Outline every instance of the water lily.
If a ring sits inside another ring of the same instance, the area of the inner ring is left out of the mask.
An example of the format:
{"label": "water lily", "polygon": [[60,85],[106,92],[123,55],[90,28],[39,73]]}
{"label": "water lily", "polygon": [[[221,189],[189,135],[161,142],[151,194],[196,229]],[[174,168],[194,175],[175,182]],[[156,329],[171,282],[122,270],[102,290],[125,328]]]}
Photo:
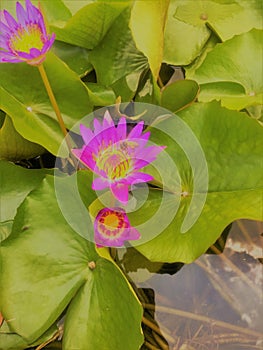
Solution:
{"label": "water lily", "polygon": [[165,147],[152,145],[146,146],[151,132],[142,133],[144,122],[139,122],[127,135],[127,126],[125,117],[121,117],[116,128],[108,110],[104,116],[102,123],[94,118],[94,131],[80,124],[80,131],[85,144],[81,149],[73,149],[72,152],[81,162],[99,176],[94,179],[92,186],[93,190],[101,190],[109,188],[116,199],[123,203],[128,203],[128,194],[130,185],[150,181],[154,179],[151,175],[138,171],[155,160],[157,156]]}
{"label": "water lily", "polygon": [[45,25],[43,16],[40,10],[32,4],[30,0],[25,0],[26,5],[24,10],[23,6],[17,1],[16,5],[17,22],[14,18],[7,10],[1,11],[0,32],[0,62],[7,62],[11,63],[26,62],[31,65],[38,65],[44,61],[47,52],[51,47],[55,39],[55,34],[48,35]]}
{"label": "water lily", "polygon": [[115,247],[119,247],[123,246],[125,241],[132,240],[136,240],[140,238],[140,234],[135,228],[131,226],[129,220],[125,211],[121,208],[105,208],[100,210],[95,219],[94,224],[94,236],[95,242],[98,247],[104,246]]}

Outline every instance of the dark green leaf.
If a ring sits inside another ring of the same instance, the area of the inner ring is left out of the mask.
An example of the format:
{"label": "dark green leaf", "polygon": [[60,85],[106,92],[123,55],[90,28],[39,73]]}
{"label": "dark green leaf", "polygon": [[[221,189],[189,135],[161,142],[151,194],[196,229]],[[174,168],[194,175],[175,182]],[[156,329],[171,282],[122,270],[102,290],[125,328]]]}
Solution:
{"label": "dark green leaf", "polygon": [[197,96],[199,90],[199,86],[195,81],[191,80],[180,80],[168,85],[162,90],[161,99],[161,105],[171,111],[175,112],[181,109],[194,102]]}
{"label": "dark green leaf", "polygon": [[93,68],[89,60],[89,50],[76,46],[58,41],[56,41],[52,47],[52,51],[62,60],[74,71],[81,77],[84,76],[92,70]]}
{"label": "dark green leaf", "polygon": [[19,206],[29,193],[39,185],[45,176],[45,170],[29,170],[5,161],[0,161],[0,174],[1,178],[0,197],[0,222],[8,221],[13,219]]}
{"label": "dark green leaf", "polygon": [[[24,63],[18,64],[7,64],[0,64],[1,83],[0,90],[0,97],[1,107],[12,119],[15,128],[26,139],[40,144],[52,153],[56,155],[61,143],[63,139],[63,135],[57,122],[56,116],[50,103],[42,82],[37,68],[28,65]],[[53,90],[66,125],[69,129],[80,119],[89,113],[92,107],[90,103],[88,91],[84,83],[83,84],[77,74],[69,69],[63,62],[54,55],[50,53],[44,64]],[[25,76],[27,77],[25,85]]]}
{"label": "dark green leaf", "polygon": [[96,2],[89,3],[74,14],[72,18],[69,19],[64,27],[60,29],[60,26],[51,26],[51,30],[55,32],[58,40],[75,45],[83,47],[87,49],[92,49],[98,45],[121,12],[129,5],[129,1],[116,2],[104,1],[102,2],[98,1]]}
{"label": "dark green leaf", "polygon": [[65,331],[63,339],[63,348],[85,350],[88,348],[92,350],[102,349],[109,350],[121,349],[134,350],[139,349],[143,341],[142,332],[140,326],[142,315],[142,309],[138,301],[125,278],[114,264],[104,259],[101,259],[96,262],[96,268],[92,270],[92,274],[87,282],[80,290],[70,305],[67,315],[65,325]]}
{"label": "dark green leaf", "polygon": [[[0,296],[1,304],[0,308],[5,318],[9,320],[9,327],[24,338],[28,343],[32,343],[44,333],[57,319],[73,297],[79,288],[90,277],[90,271],[88,267],[88,262],[97,258],[94,245],[73,231],[60,211],[54,190],[54,177],[47,177],[39,188],[31,193],[20,208],[16,217],[11,235],[1,244],[1,253],[2,263],[0,279],[1,287]],[[67,182],[68,178],[60,178],[61,182]]]}
{"label": "dark green leaf", "polygon": [[22,137],[16,130],[13,125],[12,121],[10,117],[6,115],[3,124],[0,128],[0,159],[12,160],[15,161],[23,159],[27,159],[35,157],[45,152],[44,148],[37,144],[29,141]]}
{"label": "dark green leaf", "polygon": [[91,62],[95,68],[98,81],[101,85],[109,86],[120,79],[133,73],[141,71],[148,67],[148,63],[147,59],[136,47],[129,25],[131,9],[127,8],[116,18],[111,27],[98,46],[91,52],[90,56]]}
{"label": "dark green leaf", "polygon": [[106,106],[114,104],[116,101],[116,97],[114,92],[111,88],[107,88],[101,85],[94,83],[88,83],[86,84],[90,92],[89,94],[93,104],[96,106]]}

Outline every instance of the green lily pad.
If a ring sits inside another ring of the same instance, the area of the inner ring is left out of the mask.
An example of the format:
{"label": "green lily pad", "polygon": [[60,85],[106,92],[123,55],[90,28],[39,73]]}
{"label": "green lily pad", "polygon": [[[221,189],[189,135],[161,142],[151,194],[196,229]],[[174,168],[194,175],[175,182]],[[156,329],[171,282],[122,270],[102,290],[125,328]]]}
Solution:
{"label": "green lily pad", "polygon": [[222,106],[226,107],[230,109],[240,110],[252,106],[256,106],[260,107],[263,103],[263,93],[254,94],[254,92],[247,94],[244,88],[240,85],[236,83],[226,82],[216,82],[218,83],[201,84],[200,89],[200,93],[198,97],[200,101],[204,102],[208,102],[212,100],[216,100],[221,101]]}
{"label": "green lily pad", "polygon": [[6,221],[13,220],[16,214],[17,209],[29,193],[38,186],[46,175],[44,170],[29,170],[13,164],[6,161],[0,160],[1,187],[0,188],[0,222],[4,222]]}
{"label": "green lily pad", "polygon": [[0,128],[0,159],[12,160],[15,161],[23,159],[27,159],[32,158],[43,153],[44,153],[45,149],[39,145],[31,142],[22,137],[16,130],[13,125],[12,121],[10,117],[6,115],[3,124]]}
{"label": "green lily pad", "polygon": [[[40,3],[40,7],[44,15],[46,22],[48,22],[48,25],[54,25],[61,26],[67,22],[71,17],[72,16],[70,11],[65,5],[63,1],[64,0],[60,0],[44,1],[39,3],[37,0],[33,0],[33,2],[37,8],[38,7]],[[50,29],[49,32],[51,31]]]}
{"label": "green lily pad", "polygon": [[[201,86],[201,90],[199,98],[200,101],[208,101],[214,99],[221,99],[223,105],[232,108],[241,109],[248,106],[262,103],[263,84],[262,83],[262,66],[260,58],[262,56],[261,43],[263,39],[263,32],[254,28],[249,32],[235,37],[221,44],[219,44],[210,52],[207,55],[201,66],[195,72],[192,78],[196,80]],[[240,84],[240,89],[234,88],[232,83]],[[241,90],[242,86],[244,90]]]}
{"label": "green lily pad", "polygon": [[262,123],[263,121],[263,102],[261,105],[253,106],[251,106],[247,108],[247,113],[248,111],[249,115],[258,120],[258,121]]}
{"label": "green lily pad", "polygon": [[197,57],[209,38],[211,34],[210,29],[205,26],[195,26],[191,24],[183,22],[176,18],[174,15],[178,7],[186,4],[185,0],[171,0],[168,11],[167,18],[164,35],[164,52],[163,61],[169,64],[178,65],[187,65],[194,61],[195,58]]}
{"label": "green lily pad", "polygon": [[86,83],[90,93],[90,97],[92,101],[95,106],[106,106],[114,104],[116,101],[116,97],[114,92],[111,88],[107,87],[94,83]]}
{"label": "green lily pad", "polygon": [[[3,242],[0,248],[2,262],[0,280],[1,286],[0,297],[1,303],[0,308],[5,318],[9,320],[9,328],[22,337],[28,343],[33,343],[56,321],[63,311],[70,305],[66,314],[65,332],[63,340],[65,350],[72,346],[76,346],[85,349],[88,343],[90,350],[104,349],[115,350],[115,345],[120,344],[126,349],[139,349],[142,342],[141,322],[142,310],[140,305],[131,288],[121,272],[113,263],[100,257],[96,252],[94,244],[75,232],[59,207],[57,192],[60,188],[68,190],[64,197],[65,201],[70,198],[70,204],[74,206],[74,196],[76,192],[71,192],[72,176],[64,176],[57,179],[55,186],[53,177],[47,176],[40,186],[30,194],[19,208],[11,235]],[[78,175],[77,182],[80,192],[85,194],[82,198],[86,207],[95,199],[96,193],[90,189],[90,182],[92,178],[88,172],[82,170]],[[75,210],[76,217],[72,220],[80,220]],[[111,320],[108,330],[105,325]],[[87,209],[85,216],[89,217]],[[60,181],[63,185],[58,187]],[[91,197],[86,193],[91,192]],[[16,255],[14,260],[14,250]]]}
{"label": "green lily pad", "polygon": [[16,214],[17,210],[19,206],[30,192],[38,186],[46,175],[44,170],[29,170],[13,164],[6,161],[0,160],[0,180],[1,184],[0,191],[0,242],[7,238],[11,232],[14,218]]}
{"label": "green lily pad", "polygon": [[[1,309],[5,319],[9,320],[9,327],[29,343],[33,342],[43,334],[57,319],[89,275],[88,261],[96,259],[97,255],[94,246],[73,231],[65,220],[59,209],[54,192],[53,177],[48,177],[39,188],[30,194],[20,208],[16,217],[11,235],[1,244],[2,269],[0,277],[1,281]],[[16,254],[16,259],[12,258],[14,250]]]}
{"label": "green lily pad", "polygon": [[191,80],[180,80],[168,85],[162,90],[161,99],[161,106],[173,112],[175,112],[185,107],[194,102],[196,98],[199,91],[199,86],[195,81]]}
{"label": "green lily pad", "polygon": [[240,1],[236,2],[231,0],[223,1],[210,0],[202,1],[189,0],[186,2],[184,1],[180,3],[175,12],[175,17],[179,20],[197,27],[203,27],[207,26],[211,29],[224,41],[231,38],[235,35],[247,32],[253,28],[262,28],[262,7],[259,2],[253,0],[251,1]]}
{"label": "green lily pad", "polygon": [[35,346],[43,343],[48,340],[52,338],[52,336],[56,333],[58,329],[56,325],[51,326],[41,337],[32,344],[28,344],[22,337],[15,333],[11,331],[6,321],[5,320],[0,328],[0,350],[23,350],[31,346]]}
{"label": "green lily pad", "polygon": [[51,25],[50,29],[55,32],[58,40],[88,49],[92,49],[98,45],[110,28],[116,19],[125,8],[130,5],[129,1],[116,2],[104,1],[98,1],[87,4],[76,12],[67,22],[63,27]]}
{"label": "green lily pad", "polygon": [[13,220],[7,220],[9,221],[0,222],[0,242],[7,238],[11,232],[13,223]]}
{"label": "green lily pad", "polygon": [[201,65],[205,58],[209,51],[210,52],[215,46],[215,45],[221,42],[217,36],[213,33],[212,33],[209,39],[206,43],[199,55],[191,64],[185,67],[184,66],[185,71],[185,75],[186,79],[192,79],[197,68]]}
{"label": "green lily pad", "polygon": [[124,10],[121,13],[115,20],[110,28],[99,44],[90,54],[90,59],[95,69],[98,82],[99,83],[106,86],[110,86],[122,78],[136,72],[140,72],[148,68],[148,60],[136,47],[129,24],[131,13],[131,8],[129,7]]}
{"label": "green lily pad", "polygon": [[84,48],[58,41],[55,41],[54,45],[52,47],[52,52],[53,52],[62,60],[69,66],[69,68],[76,72],[80,77],[82,77],[89,73],[93,68],[89,60],[89,50],[88,50]]}
{"label": "green lily pad", "polygon": [[80,290],[69,307],[66,318],[65,325],[65,331],[63,339],[63,349],[72,349],[76,348],[80,350],[93,349],[124,349],[131,350],[140,349],[143,339],[140,323],[142,316],[142,309],[137,299],[134,295],[126,280],[114,264],[104,259],[100,259],[97,263],[91,277]]}
{"label": "green lily pad", "polygon": [[[227,225],[237,219],[243,218],[262,220],[263,170],[262,158],[263,136],[263,130],[259,123],[246,114],[222,108],[217,102],[205,104],[195,104],[178,113],[180,118],[173,115],[159,120],[151,131],[151,141],[160,145],[166,144],[166,151],[160,154],[154,164],[155,168],[165,172],[157,180],[162,181],[165,191],[150,188],[148,198],[142,206],[138,200],[138,209],[131,211],[128,215],[132,225],[138,229],[142,236],[141,241],[131,241],[130,243],[150,260],[155,261],[190,263],[207,250],[217,239]],[[147,172],[157,175],[148,167]],[[165,156],[166,152],[170,157]]]}
{"label": "green lily pad", "polygon": [[73,0],[75,1],[69,0],[63,0],[64,3],[68,8],[72,14],[73,15],[77,12],[82,8],[88,4],[94,2],[94,0],[86,0],[84,4],[83,0]]}
{"label": "green lily pad", "polygon": [[163,33],[165,24],[167,9],[168,11],[169,0],[152,0],[144,1],[136,0],[131,13],[130,25],[136,46],[148,59],[149,63],[154,79],[157,80],[163,57],[164,37]]}
{"label": "green lily pad", "polygon": [[[56,155],[63,138],[55,113],[50,103],[38,70],[36,67],[32,67],[24,63],[18,64],[6,64],[0,64],[0,72],[1,78],[0,93],[1,109],[7,113],[12,119],[15,129],[25,138],[30,141],[40,144],[52,153]],[[89,113],[92,108],[89,98],[88,90],[76,73],[71,70],[59,59],[50,52],[44,64],[65,123],[69,129],[80,119]],[[25,85],[25,76],[28,78]]]}
{"label": "green lily pad", "polygon": [[23,350],[28,347],[28,345],[26,341],[21,337],[18,335],[13,333],[9,333],[9,334],[5,332],[5,323],[6,325],[5,321],[3,325],[0,329],[0,350]]}
{"label": "green lily pad", "polygon": [[129,74],[126,76],[124,76],[112,84],[111,87],[115,93],[116,96],[120,96],[122,102],[128,102],[132,100],[135,95],[136,92],[139,84],[140,78],[143,73],[144,72],[138,71],[140,72],[133,72]]}

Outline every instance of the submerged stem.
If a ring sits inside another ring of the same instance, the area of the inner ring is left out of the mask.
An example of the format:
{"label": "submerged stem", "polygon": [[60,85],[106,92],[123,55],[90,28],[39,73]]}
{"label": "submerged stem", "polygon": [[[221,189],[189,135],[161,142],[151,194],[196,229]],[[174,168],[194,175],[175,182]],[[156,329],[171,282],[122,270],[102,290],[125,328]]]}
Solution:
{"label": "submerged stem", "polygon": [[142,303],[143,307],[147,309],[154,310],[158,312],[160,312],[178,316],[195,320],[202,322],[207,323],[216,327],[220,327],[228,329],[245,334],[258,338],[259,338],[263,337],[261,333],[256,331],[238,326],[222,321],[217,320],[203,315],[196,314],[178,309],[169,308],[167,307],[150,304],[146,304]]}

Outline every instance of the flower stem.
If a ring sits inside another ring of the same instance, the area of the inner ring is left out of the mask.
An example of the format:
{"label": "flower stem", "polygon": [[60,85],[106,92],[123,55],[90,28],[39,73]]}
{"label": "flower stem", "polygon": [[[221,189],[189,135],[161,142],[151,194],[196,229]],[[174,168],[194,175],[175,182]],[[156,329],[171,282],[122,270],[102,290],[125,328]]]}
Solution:
{"label": "flower stem", "polygon": [[69,135],[65,125],[59,108],[55,97],[51,86],[45,70],[43,64],[41,64],[37,66],[39,70],[41,77],[47,92],[51,103],[57,117],[58,122],[60,126],[62,132],[65,138],[68,148],[71,154],[72,145],[71,140],[69,137]]}

